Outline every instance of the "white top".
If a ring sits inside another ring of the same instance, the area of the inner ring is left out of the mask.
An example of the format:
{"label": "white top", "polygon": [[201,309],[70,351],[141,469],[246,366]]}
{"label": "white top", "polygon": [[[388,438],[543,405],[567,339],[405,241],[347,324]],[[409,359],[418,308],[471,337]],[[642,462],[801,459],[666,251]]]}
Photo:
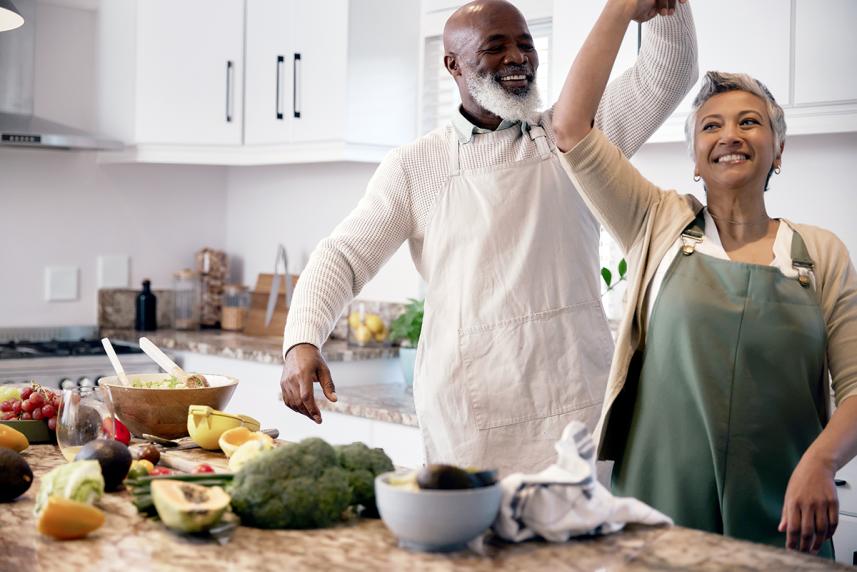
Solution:
{"label": "white top", "polygon": [[[798,274],[793,265],[791,254],[791,248],[794,231],[788,224],[780,220],[772,251],[774,257],[769,266],[777,268],[787,277],[797,278]],[[644,302],[644,312],[645,320],[642,326],[646,332],[651,321],[653,308],[667,271],[683,245],[681,236],[679,236],[661,261],[653,278]],[[704,209],[705,223],[705,233],[704,240],[696,244],[696,252],[724,260],[731,260],[724,249],[714,220],[709,213],[707,207]],[[815,277],[812,271],[809,272],[811,283],[815,288]]]}

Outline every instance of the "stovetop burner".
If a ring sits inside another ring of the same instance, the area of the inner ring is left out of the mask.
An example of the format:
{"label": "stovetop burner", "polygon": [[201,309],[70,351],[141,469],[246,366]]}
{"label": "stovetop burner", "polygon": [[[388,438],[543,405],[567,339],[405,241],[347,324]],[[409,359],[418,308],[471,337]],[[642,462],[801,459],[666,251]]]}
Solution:
{"label": "stovetop burner", "polygon": [[[57,340],[29,342],[25,341],[12,341],[5,343],[0,343],[0,360],[7,359],[39,358],[50,357],[79,356],[88,356],[105,355],[101,341],[97,339],[81,339],[76,341],[63,341]],[[123,355],[128,354],[138,354],[143,352],[138,347],[122,344],[114,344],[114,348],[117,354]]]}

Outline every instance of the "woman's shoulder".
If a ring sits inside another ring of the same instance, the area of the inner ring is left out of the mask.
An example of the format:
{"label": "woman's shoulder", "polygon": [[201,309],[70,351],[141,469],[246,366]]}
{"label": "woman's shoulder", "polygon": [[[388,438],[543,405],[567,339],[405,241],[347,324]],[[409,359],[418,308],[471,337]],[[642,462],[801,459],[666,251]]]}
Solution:
{"label": "woman's shoulder", "polygon": [[782,219],[796,232],[800,235],[806,245],[808,253],[816,265],[818,272],[822,277],[832,271],[837,274],[847,268],[851,261],[848,249],[843,241],[833,231],[813,225],[796,223],[786,219]]}

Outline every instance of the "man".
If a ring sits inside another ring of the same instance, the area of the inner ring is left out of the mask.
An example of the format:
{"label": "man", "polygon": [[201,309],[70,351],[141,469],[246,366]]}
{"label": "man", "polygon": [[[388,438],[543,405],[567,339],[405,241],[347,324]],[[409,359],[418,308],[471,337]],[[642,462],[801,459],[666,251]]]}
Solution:
{"label": "man", "polygon": [[[424,321],[415,370],[414,398],[429,461],[513,471],[536,471],[553,462],[553,445],[569,420],[580,419],[593,429],[599,415],[613,346],[600,302],[598,249],[599,227],[560,166],[553,141],[550,111],[538,114],[539,97],[536,88],[537,54],[524,17],[513,5],[501,0],[476,0],[455,11],[444,28],[445,65],[459,87],[462,103],[452,123],[390,153],[376,171],[360,204],[316,249],[297,286],[284,336],[285,363],[281,382],[285,405],[321,423],[321,416],[313,397],[313,383],[319,382],[327,399],[336,401],[333,382],[319,350],[345,306],[406,239],[415,264],[427,284]],[[635,152],[673,110],[696,79],[695,36],[690,9],[671,0],[626,0],[634,5],[639,22],[663,14],[646,26],[637,64],[608,87],[595,122],[628,156]]]}

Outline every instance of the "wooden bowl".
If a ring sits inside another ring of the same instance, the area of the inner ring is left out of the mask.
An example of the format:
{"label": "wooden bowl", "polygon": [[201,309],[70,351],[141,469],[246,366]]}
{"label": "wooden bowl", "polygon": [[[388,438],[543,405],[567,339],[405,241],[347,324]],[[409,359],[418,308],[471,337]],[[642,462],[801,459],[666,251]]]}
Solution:
{"label": "wooden bowl", "polygon": [[[139,436],[145,433],[169,439],[174,439],[188,436],[187,422],[189,405],[204,405],[220,410],[225,409],[237,386],[239,380],[227,376],[212,374],[204,374],[211,387],[201,388],[163,389],[129,387],[121,385],[116,375],[99,379],[99,384],[107,388],[111,396],[116,416],[134,435]],[[169,374],[133,374],[129,376],[132,380],[157,381],[169,378]]]}

